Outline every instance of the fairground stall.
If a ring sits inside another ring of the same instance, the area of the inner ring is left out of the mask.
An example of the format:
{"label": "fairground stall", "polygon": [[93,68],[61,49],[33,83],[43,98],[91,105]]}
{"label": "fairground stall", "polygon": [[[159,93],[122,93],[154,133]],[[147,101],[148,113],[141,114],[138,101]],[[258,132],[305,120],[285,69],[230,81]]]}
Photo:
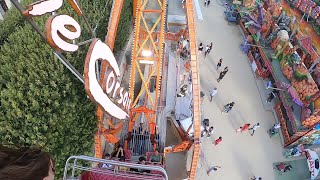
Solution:
{"label": "fairground stall", "polygon": [[284,146],[295,145],[299,143],[308,144],[303,140],[310,136],[317,137],[318,130],[314,128],[320,121],[320,97],[319,87],[320,67],[317,53],[311,33],[300,31],[301,23],[306,23],[302,16],[292,15],[290,7],[286,6],[286,1],[284,4],[275,2],[270,0],[263,3],[256,2],[250,7],[240,7],[237,10],[240,15],[239,25],[245,37],[244,42],[241,46],[242,51],[247,53],[250,60],[252,68],[255,72],[257,76],[263,79],[270,78],[272,82],[271,88],[275,88],[278,90],[277,95],[281,101],[274,107],[278,120],[281,124]]}

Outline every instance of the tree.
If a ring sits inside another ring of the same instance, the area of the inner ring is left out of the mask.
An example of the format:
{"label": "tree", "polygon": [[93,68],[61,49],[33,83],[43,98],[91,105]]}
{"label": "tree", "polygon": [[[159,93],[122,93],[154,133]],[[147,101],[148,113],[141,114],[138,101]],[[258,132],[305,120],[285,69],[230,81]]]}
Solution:
{"label": "tree", "polygon": [[[18,15],[13,8],[4,21],[0,23],[0,32],[0,39],[4,38],[0,43],[0,141],[5,144],[11,144],[32,146],[34,145],[39,146],[52,154],[55,160],[56,177],[61,178],[65,162],[68,157],[72,155],[93,155],[93,135],[97,126],[97,120],[95,116],[95,112],[96,108],[93,103],[88,100],[83,86],[55,57],[51,49],[30,26],[26,21],[22,20],[22,16]],[[106,4],[106,0],[97,0],[93,1],[83,0],[81,4],[90,22],[92,27],[96,27],[97,17],[102,17],[100,22],[96,30],[98,37],[104,37],[103,31],[107,29],[106,25],[109,15],[111,4]],[[79,51],[72,53],[64,53],[70,62],[81,72],[83,71],[83,64],[89,44],[82,46]],[[70,6],[65,5],[63,9],[58,11],[59,14],[66,14],[76,17]],[[34,18],[38,25],[43,29],[47,16]],[[84,28],[80,41],[91,38],[90,34]],[[128,31],[120,31],[117,35],[126,40],[128,37]],[[130,18],[132,11],[122,11],[126,18]],[[124,44],[124,40],[117,40],[117,47],[121,48]],[[81,25],[81,27],[85,27],[84,22],[81,18],[76,18]],[[129,29],[131,23],[123,24],[122,29]]]}

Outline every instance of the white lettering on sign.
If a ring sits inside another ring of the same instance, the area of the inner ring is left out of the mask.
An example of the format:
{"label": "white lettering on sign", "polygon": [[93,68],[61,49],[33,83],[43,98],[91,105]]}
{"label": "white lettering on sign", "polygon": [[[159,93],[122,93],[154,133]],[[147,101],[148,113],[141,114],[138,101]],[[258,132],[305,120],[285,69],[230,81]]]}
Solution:
{"label": "white lettering on sign", "polygon": [[55,15],[57,16],[52,16],[47,20],[46,25],[46,29],[47,33],[46,33],[49,44],[61,50],[66,51],[72,52],[77,50],[78,49],[78,45],[72,44],[66,41],[67,40],[73,40],[79,37],[80,37],[81,31],[80,24],[71,17],[67,15]]}
{"label": "white lettering on sign", "polygon": [[62,6],[63,2],[63,0],[43,0],[36,2],[28,6],[25,12],[24,11],[24,15],[40,16],[45,14],[46,13],[52,12],[57,10]]}
{"label": "white lettering on sign", "polygon": [[310,171],[312,176],[316,175],[315,174],[314,170],[315,166],[314,165],[314,161],[311,157],[309,153],[308,154],[309,169]]}
{"label": "white lettering on sign", "polygon": [[[22,13],[27,16],[29,15],[34,16],[39,16],[43,15],[47,13],[53,12],[59,9],[63,4],[63,0],[41,0],[39,1],[34,3],[28,6],[26,10]],[[76,0],[68,0],[69,3],[73,9],[74,9],[78,16],[82,16],[82,12],[79,5]]]}
{"label": "white lettering on sign", "polygon": [[[118,65],[114,56],[110,48],[104,43],[99,39],[95,39],[91,44],[85,60],[85,68],[84,72],[85,80],[85,88],[88,95],[91,100],[97,103],[110,115],[119,119],[125,119],[129,117],[127,112],[122,109],[130,109],[129,93],[127,92],[123,92],[124,88],[120,87],[120,83],[115,79],[120,76],[120,71]],[[98,60],[106,61],[108,64],[108,71],[110,70],[106,78],[106,82],[105,84],[106,88],[106,92],[104,92],[98,81],[96,74],[96,61]],[[110,98],[115,99],[116,97],[114,96],[119,96],[120,100],[115,100],[112,102]],[[118,105],[114,104],[115,101]],[[123,108],[121,108],[118,106],[122,106]]]}

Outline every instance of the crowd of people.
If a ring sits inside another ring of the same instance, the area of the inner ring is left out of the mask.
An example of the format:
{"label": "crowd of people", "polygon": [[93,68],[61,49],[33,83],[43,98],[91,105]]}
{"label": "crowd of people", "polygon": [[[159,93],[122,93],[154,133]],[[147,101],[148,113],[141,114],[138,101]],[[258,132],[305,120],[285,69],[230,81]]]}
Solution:
{"label": "crowd of people", "polygon": [[[154,152],[151,153],[149,157],[145,156],[140,156],[138,160],[137,164],[142,164],[144,165],[149,164],[158,165],[162,165],[163,160],[162,153],[161,155],[157,149],[155,149]],[[105,154],[104,158],[108,160],[114,160],[122,162],[128,161],[132,162],[131,159],[126,159],[125,151],[122,145],[118,145],[115,149],[111,155],[107,153],[108,154]],[[141,173],[149,173],[152,171],[143,169],[135,168],[130,168],[123,166],[116,166],[109,164],[103,163],[98,166],[102,168],[113,169],[117,171],[131,171]],[[127,158],[131,158],[132,157],[127,157]]]}
{"label": "crowd of people", "polygon": [[[234,131],[237,133],[249,132],[252,137],[260,126],[260,123],[257,123],[251,126],[251,124],[250,123],[246,123]],[[206,134],[208,139],[209,138],[214,132],[214,127],[210,125],[209,119],[204,119],[202,122],[201,133],[201,137],[204,137]],[[204,52],[204,58],[206,58],[210,53],[213,47],[213,43],[211,41],[211,43],[207,45],[205,49],[203,43],[200,43],[198,49],[198,55],[200,55]],[[233,101],[223,106],[222,113],[226,113],[227,114],[232,110],[235,105],[235,101],[234,103]],[[229,70],[228,66],[225,66],[223,70],[219,72],[219,76],[217,80],[218,83],[223,79]],[[209,93],[209,101],[211,102],[218,93],[218,88],[216,87],[211,91]],[[208,176],[212,171],[216,171],[222,167],[219,166],[211,166],[207,171]],[[223,139],[220,135],[217,139],[213,140],[213,145],[216,146],[220,144]],[[218,70],[222,67],[223,63],[223,58],[219,58],[218,62],[216,65],[216,70]],[[204,91],[200,91],[200,99],[202,104],[205,96],[205,92]],[[267,100],[267,103],[271,102],[274,97],[274,93],[270,93],[272,94],[272,97],[270,94]],[[261,179],[263,178],[254,176],[250,179],[254,180],[263,180]]]}

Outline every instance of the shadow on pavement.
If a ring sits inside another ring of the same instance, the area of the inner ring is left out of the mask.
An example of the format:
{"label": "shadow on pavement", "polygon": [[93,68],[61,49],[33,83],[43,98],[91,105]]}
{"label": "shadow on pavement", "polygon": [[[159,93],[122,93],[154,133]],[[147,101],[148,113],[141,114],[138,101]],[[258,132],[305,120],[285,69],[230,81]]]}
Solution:
{"label": "shadow on pavement", "polygon": [[247,159],[242,155],[241,154],[240,152],[234,150],[232,153],[234,157],[234,163],[237,164],[238,168],[239,174],[241,174],[241,177],[248,177],[249,180],[249,177],[253,177],[254,175],[254,174],[251,169],[251,166],[249,164]]}

